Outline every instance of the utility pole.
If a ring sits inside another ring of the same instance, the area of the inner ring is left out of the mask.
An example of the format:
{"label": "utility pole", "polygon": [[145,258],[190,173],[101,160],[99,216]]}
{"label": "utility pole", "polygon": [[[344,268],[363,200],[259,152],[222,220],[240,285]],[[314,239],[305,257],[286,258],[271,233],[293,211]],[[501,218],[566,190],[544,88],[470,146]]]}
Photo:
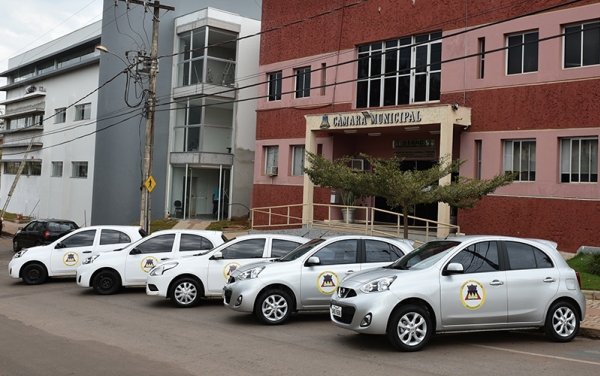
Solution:
{"label": "utility pole", "polygon": [[156,0],[152,3],[148,1],[132,0],[119,0],[127,2],[127,7],[131,3],[153,8],[153,21],[151,50],[148,65],[145,57],[143,57],[142,64],[149,66],[149,86],[146,107],[147,115],[145,131],[146,135],[143,164],[143,179],[140,209],[140,226],[150,235],[151,205],[151,192],[156,183],[152,177],[153,147],[154,149],[154,130],[156,99],[156,80],[158,72],[158,60],[157,62],[158,48],[159,14],[161,9],[169,11],[175,11],[174,7],[161,5],[159,1]]}

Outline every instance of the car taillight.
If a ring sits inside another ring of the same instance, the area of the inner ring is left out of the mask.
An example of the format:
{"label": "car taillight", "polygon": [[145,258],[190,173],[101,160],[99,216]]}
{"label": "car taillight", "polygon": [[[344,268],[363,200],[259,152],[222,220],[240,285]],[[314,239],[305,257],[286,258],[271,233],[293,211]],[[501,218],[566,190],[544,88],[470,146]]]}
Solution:
{"label": "car taillight", "polygon": [[582,285],[581,278],[579,272],[576,271],[576,275],[577,279],[580,289],[581,289]]}
{"label": "car taillight", "polygon": [[46,232],[45,230],[43,236],[45,239],[49,239],[50,237],[50,231],[46,230]]}

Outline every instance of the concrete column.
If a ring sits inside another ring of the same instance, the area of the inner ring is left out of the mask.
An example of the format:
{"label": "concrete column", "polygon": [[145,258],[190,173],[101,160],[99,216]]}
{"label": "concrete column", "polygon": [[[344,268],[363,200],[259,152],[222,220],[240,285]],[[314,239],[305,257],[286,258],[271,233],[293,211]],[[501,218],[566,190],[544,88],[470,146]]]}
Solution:
{"label": "concrete column", "polygon": [[[314,199],[314,185],[309,178],[307,174],[304,174],[303,195],[303,210],[302,214],[303,224],[305,224],[313,219],[314,209],[313,205]],[[308,126],[306,131],[305,146],[305,150],[312,153],[317,154],[317,142],[316,131],[311,130]],[[310,167],[309,161],[305,157],[305,167]]]}
{"label": "concrete column", "polygon": [[[439,147],[440,155],[440,160],[445,157],[447,157],[446,163],[452,163],[453,136],[454,112],[449,106],[446,111],[447,113],[440,125],[440,143]],[[438,222],[446,223],[450,223],[450,207],[447,203],[438,202]],[[449,234],[449,229],[446,227],[442,227],[438,226],[437,233],[437,237],[444,238]],[[439,185],[448,185],[451,181],[451,176],[449,175],[439,180]]]}

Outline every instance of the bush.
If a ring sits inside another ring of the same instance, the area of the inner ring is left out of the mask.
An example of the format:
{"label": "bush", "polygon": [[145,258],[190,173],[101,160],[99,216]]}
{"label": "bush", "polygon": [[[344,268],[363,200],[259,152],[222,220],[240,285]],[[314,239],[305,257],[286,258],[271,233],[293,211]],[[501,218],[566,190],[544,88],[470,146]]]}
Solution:
{"label": "bush", "polygon": [[590,255],[590,256],[587,260],[586,271],[592,274],[600,276],[600,253],[594,253]]}

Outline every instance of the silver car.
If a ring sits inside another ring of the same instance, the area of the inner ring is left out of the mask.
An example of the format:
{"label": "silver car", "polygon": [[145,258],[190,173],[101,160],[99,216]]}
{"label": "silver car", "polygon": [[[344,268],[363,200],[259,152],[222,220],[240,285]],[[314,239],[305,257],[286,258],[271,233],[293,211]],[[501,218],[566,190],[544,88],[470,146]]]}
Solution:
{"label": "silver car", "polygon": [[263,323],[272,325],[285,323],[293,311],[328,310],[330,298],[337,288],[342,278],[352,273],[365,269],[387,265],[412,250],[412,241],[373,236],[353,235],[346,235],[311,240],[283,257],[272,261],[249,264],[238,268],[230,276],[223,290],[224,304],[231,309],[241,312],[254,312]]}
{"label": "silver car", "polygon": [[585,298],[580,289],[579,274],[570,268],[556,249],[556,244],[549,241],[496,236],[464,236],[426,243],[392,265],[353,274],[343,280],[330,302],[330,317],[337,326],[360,333],[375,334],[386,334],[393,345],[401,351],[416,351],[425,346],[433,333],[534,328],[543,328],[547,336],[554,341],[567,342],[575,337],[586,312]]}

